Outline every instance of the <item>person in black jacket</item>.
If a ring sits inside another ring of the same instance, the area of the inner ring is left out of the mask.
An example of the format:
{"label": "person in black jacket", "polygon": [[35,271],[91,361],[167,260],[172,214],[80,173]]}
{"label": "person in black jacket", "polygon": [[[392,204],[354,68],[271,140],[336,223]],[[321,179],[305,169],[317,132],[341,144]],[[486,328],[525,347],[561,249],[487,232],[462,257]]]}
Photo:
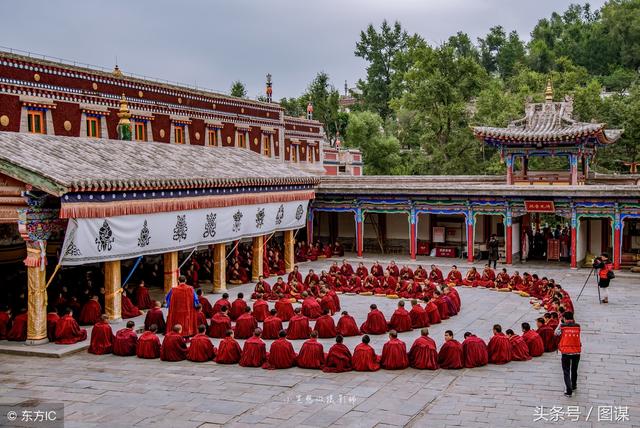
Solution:
{"label": "person in black jacket", "polygon": [[499,255],[499,243],[497,239],[496,240],[496,235],[491,235],[490,239],[487,245],[489,265],[490,267],[493,261],[493,268],[496,269],[497,262]]}

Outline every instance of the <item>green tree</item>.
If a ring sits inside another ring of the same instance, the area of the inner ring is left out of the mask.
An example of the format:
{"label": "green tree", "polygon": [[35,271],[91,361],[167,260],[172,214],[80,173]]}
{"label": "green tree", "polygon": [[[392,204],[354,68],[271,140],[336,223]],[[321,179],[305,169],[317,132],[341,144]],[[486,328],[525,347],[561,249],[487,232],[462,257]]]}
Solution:
{"label": "green tree", "polygon": [[339,114],[339,92],[330,84],[329,74],[320,71],[309,85],[306,92],[299,99],[299,104],[306,116],[308,102],[311,102],[313,109],[313,118],[323,123],[327,138],[331,144],[335,143],[337,132],[341,130],[341,123],[343,129],[345,118]]}
{"label": "green tree", "polygon": [[242,82],[238,80],[239,81],[234,81],[231,86],[230,93],[231,96],[241,98],[246,98],[247,92],[245,86]]}
{"label": "green tree", "polygon": [[400,145],[398,141],[395,137],[389,135],[385,135],[383,128],[383,122],[379,115],[375,113],[367,111],[361,112],[354,112],[350,114],[345,137],[345,146],[359,148],[362,152],[364,164],[364,172],[368,175],[393,175],[405,173],[402,160],[400,153]]}

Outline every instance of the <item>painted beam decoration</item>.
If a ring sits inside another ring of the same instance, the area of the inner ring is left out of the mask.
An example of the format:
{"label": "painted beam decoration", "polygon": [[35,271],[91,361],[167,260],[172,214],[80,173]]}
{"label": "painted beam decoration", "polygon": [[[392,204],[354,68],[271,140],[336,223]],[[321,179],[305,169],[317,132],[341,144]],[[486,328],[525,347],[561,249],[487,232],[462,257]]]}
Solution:
{"label": "painted beam decoration", "polygon": [[71,219],[67,228],[61,259],[62,265],[76,265],[133,258],[142,255],[160,254],[262,235],[304,227],[307,216],[308,200],[277,203],[271,203],[174,212],[120,216],[104,218],[87,218]]}
{"label": "painted beam decoration", "polygon": [[524,201],[525,209],[527,212],[538,213],[555,213],[555,208],[554,201]]}

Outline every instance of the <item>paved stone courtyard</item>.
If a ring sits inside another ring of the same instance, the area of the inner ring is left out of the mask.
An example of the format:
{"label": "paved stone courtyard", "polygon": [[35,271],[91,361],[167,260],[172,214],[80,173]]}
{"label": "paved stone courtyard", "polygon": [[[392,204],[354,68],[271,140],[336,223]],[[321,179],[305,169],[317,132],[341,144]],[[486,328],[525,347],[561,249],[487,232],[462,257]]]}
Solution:
{"label": "paved stone courtyard", "polygon": [[[388,426],[474,427],[579,426],[640,426],[640,347],[637,332],[640,328],[637,309],[640,302],[640,277],[622,273],[614,280],[609,305],[598,305],[595,283],[589,283],[579,302],[574,301],[589,271],[539,264],[513,267],[555,278],[572,294],[579,322],[583,329],[583,351],[580,367],[578,390],[571,399],[564,397],[559,354],[548,354],[530,361],[454,371],[422,371],[411,369],[395,372],[325,374],[316,370],[293,369],[277,371],[185,362],[167,363],[108,355],[96,356],[83,352],[59,359],[0,355],[0,404],[15,405],[22,403],[61,402],[65,403],[65,427],[85,427],[172,426],[176,427],[251,426],[308,427],[341,426],[377,427]],[[494,322],[520,332],[520,322],[533,322],[538,315],[526,299],[515,294],[476,289],[460,288],[463,309],[459,315],[430,328],[431,335],[440,347],[445,329],[452,329],[459,339],[465,331],[471,331],[488,340]],[[385,298],[341,295],[342,307],[356,317],[359,323],[365,319],[369,304],[375,301],[388,318],[398,301]],[[598,421],[599,405],[601,412],[616,406],[628,407],[629,420],[617,422]],[[324,260],[301,265],[301,271],[327,269],[331,261]],[[372,344],[379,354],[387,337],[372,335]],[[415,331],[399,335],[409,346],[419,332]],[[446,274],[453,260],[439,259],[438,263]],[[253,286],[246,285],[229,290],[233,298],[237,291],[249,291]],[[344,339],[352,350],[360,338]],[[558,409],[556,422],[550,412],[555,405]],[[323,339],[326,351],[333,340]],[[464,273],[468,265],[464,262],[458,264]],[[294,341],[294,346],[298,351],[303,341]],[[0,414],[0,426],[9,422]],[[379,258],[384,264],[391,258],[387,256]],[[363,259],[368,267],[375,260]],[[434,262],[424,259],[423,266]],[[574,421],[577,409],[579,421]]]}

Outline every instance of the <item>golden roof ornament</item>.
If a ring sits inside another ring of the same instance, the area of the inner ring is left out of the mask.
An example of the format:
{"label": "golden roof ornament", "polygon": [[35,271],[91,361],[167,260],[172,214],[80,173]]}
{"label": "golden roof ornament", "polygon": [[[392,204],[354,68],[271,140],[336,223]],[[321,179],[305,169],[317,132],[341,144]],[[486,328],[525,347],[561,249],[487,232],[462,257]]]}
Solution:
{"label": "golden roof ornament", "polygon": [[113,76],[119,78],[123,77],[123,74],[121,70],[120,70],[118,65],[116,64],[113,71],[112,72]]}
{"label": "golden roof ornament", "polygon": [[119,111],[117,115],[120,119],[118,124],[121,125],[130,125],[130,119],[132,115],[129,110],[128,107],[127,101],[125,97],[124,92],[120,101],[120,106]]}
{"label": "golden roof ornament", "polygon": [[545,91],[545,100],[549,102],[553,101],[553,91],[552,82],[550,78],[547,81],[547,83]]}

